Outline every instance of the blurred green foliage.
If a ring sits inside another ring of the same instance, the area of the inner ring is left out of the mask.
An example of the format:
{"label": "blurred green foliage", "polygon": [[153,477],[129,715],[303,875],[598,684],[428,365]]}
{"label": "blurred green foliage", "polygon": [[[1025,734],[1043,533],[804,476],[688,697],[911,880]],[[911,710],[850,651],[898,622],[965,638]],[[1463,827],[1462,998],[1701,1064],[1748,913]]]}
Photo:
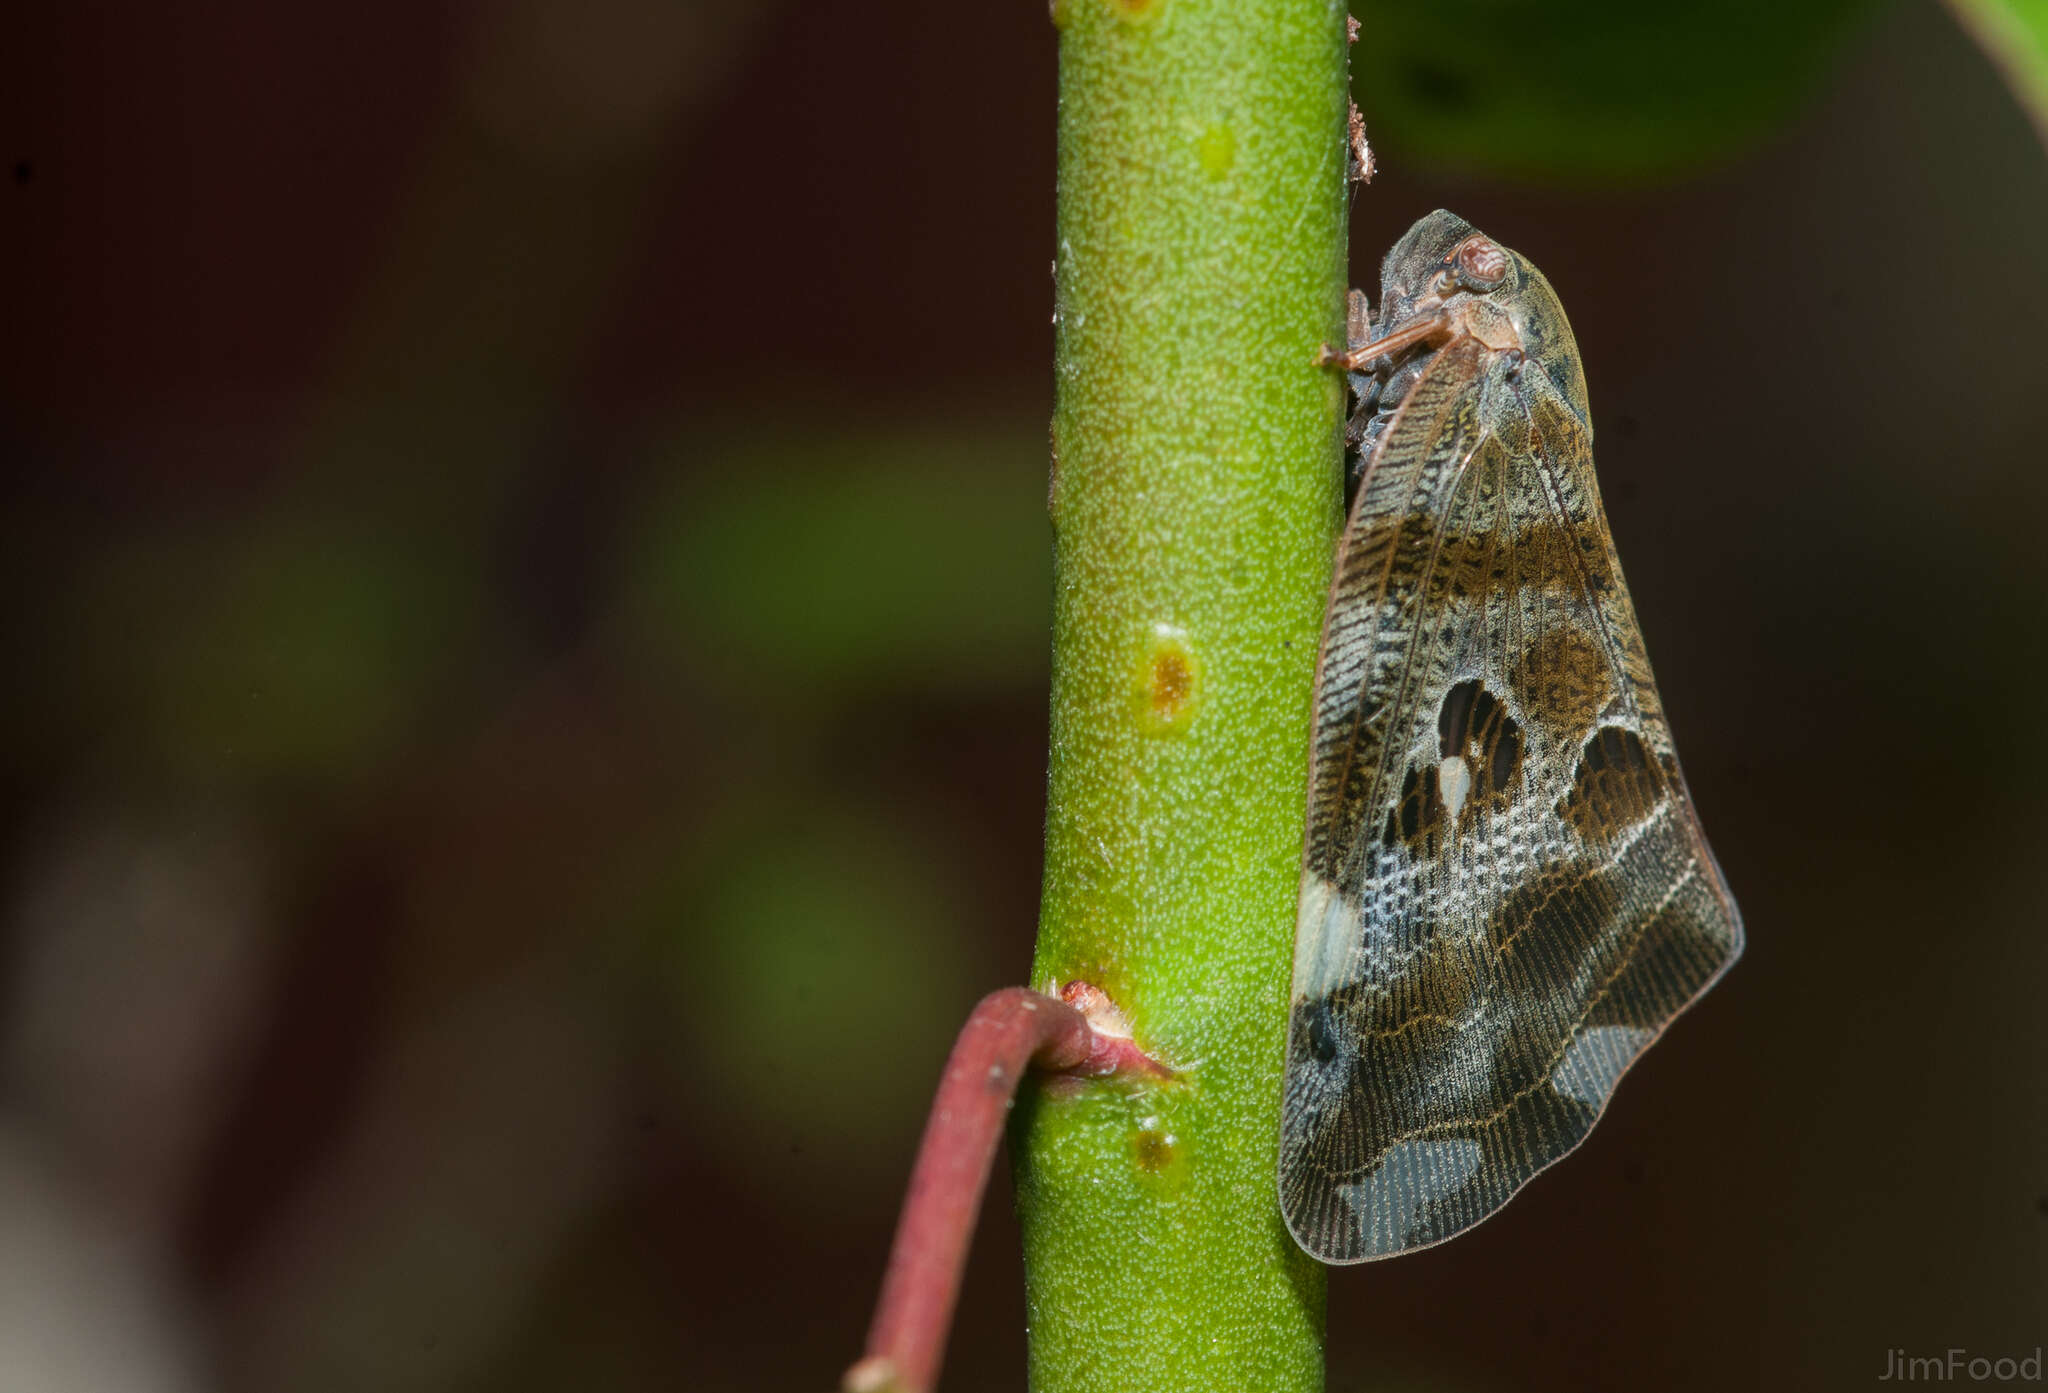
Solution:
{"label": "blurred green foliage", "polygon": [[710,701],[732,747],[756,753],[733,764],[717,754],[695,773],[683,825],[654,830],[618,879],[624,917],[656,955],[657,1015],[683,1027],[665,1035],[683,1092],[719,1118],[720,1149],[736,1170],[787,1169],[795,1183],[826,1157],[849,1179],[887,1187],[904,1160],[883,1142],[912,1136],[959,1016],[985,986],[967,897],[942,854],[946,835],[904,808],[879,819],[816,762],[822,740],[869,738],[847,719],[863,700],[915,692],[940,699],[1008,694],[1040,683],[1048,660],[1052,533],[1044,511],[1045,445],[1042,429],[1010,424],[836,423],[814,417],[732,430],[688,425],[655,439],[607,587],[605,640],[654,689]]}
{"label": "blurred green foliage", "polygon": [[1846,32],[1873,7],[1871,0],[1803,0],[1795,5],[1754,0],[1687,0],[1659,5],[1627,0],[1442,0],[1428,4],[1355,0],[1362,33],[1352,52],[1353,90],[1373,139],[1417,162],[1522,176],[1584,180],[1624,179],[1685,169],[1739,151],[1765,134],[1808,97]]}
{"label": "blurred green foliage", "polygon": [[800,706],[823,688],[872,690],[905,684],[953,692],[1008,688],[1045,670],[1049,642],[1051,534],[1044,503],[1046,442],[1042,430],[928,427],[762,430],[758,425],[740,434],[688,433],[662,448],[680,467],[651,469],[655,494],[636,508],[637,534],[625,548],[620,620],[625,645],[670,669],[696,670],[766,697],[769,683],[807,683]]}
{"label": "blurred green foliage", "polygon": [[1949,0],[1951,10],[1998,64],[2021,104],[2026,107],[2044,141],[2048,143],[2048,0]]}
{"label": "blurred green foliage", "polygon": [[228,519],[135,535],[89,556],[58,624],[79,639],[88,667],[72,707],[54,714],[60,724],[79,723],[85,743],[160,774],[201,781],[353,781],[381,763],[432,708],[436,683],[473,663],[481,600],[478,560],[440,532],[394,527],[389,520],[308,512]]}
{"label": "blurred green foliage", "polygon": [[[682,1027],[667,1038],[686,1090],[722,1122],[710,1132],[741,1174],[784,1168],[803,1175],[826,1161],[849,1183],[879,1183],[897,1174],[904,1159],[888,1142],[913,1135],[960,1014],[977,994],[976,955],[957,929],[971,917],[935,847],[943,843],[913,815],[881,818],[810,788],[801,799],[777,793],[721,808],[690,854],[630,897],[661,953],[662,1014]],[[819,1204],[843,1199],[843,1187],[811,1191]]]}

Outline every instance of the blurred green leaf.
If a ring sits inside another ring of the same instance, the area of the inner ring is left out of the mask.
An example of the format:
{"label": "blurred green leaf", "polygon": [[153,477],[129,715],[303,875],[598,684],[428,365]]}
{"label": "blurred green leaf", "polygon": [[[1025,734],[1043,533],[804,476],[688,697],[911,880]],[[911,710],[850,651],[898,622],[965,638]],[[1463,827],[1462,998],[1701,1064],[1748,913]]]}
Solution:
{"label": "blurred green leaf", "polygon": [[1873,8],[1869,0],[1807,0],[1793,5],[1752,0],[1686,0],[1658,5],[1631,0],[1446,0],[1425,4],[1355,0],[1362,31],[1352,54],[1354,92],[1375,142],[1426,161],[1510,174],[1608,180],[1676,170],[1739,151],[1769,131],[1809,92],[1854,22]]}
{"label": "blurred green leaf", "polygon": [[1042,429],[876,432],[820,424],[812,429],[685,437],[668,448],[676,463],[650,472],[669,482],[638,510],[644,522],[629,550],[619,607],[626,644],[665,665],[737,684],[917,685],[982,689],[1030,682],[1049,662],[1051,531],[1044,508],[1048,446]]}
{"label": "blurred green leaf", "polygon": [[1963,26],[1994,60],[2033,121],[2044,142],[2048,144],[2048,0],[1949,0],[1950,6]]}
{"label": "blurred green leaf", "polygon": [[474,570],[447,554],[445,538],[330,518],[272,516],[133,539],[95,554],[72,600],[73,655],[85,661],[74,719],[95,723],[93,744],[184,778],[349,778],[386,757],[420,714],[429,686],[455,661],[456,635],[472,623],[479,598]]}
{"label": "blurred green leaf", "polygon": [[975,964],[961,932],[967,923],[947,866],[932,854],[944,839],[834,802],[826,795],[785,795],[722,811],[690,854],[648,861],[651,873],[629,891],[628,918],[652,933],[657,958],[658,1016],[690,1090],[718,1120],[706,1131],[748,1171],[782,1167],[814,1177],[826,1165],[853,1183],[892,1183],[903,1159],[879,1142],[914,1135],[950,1042],[976,993]]}

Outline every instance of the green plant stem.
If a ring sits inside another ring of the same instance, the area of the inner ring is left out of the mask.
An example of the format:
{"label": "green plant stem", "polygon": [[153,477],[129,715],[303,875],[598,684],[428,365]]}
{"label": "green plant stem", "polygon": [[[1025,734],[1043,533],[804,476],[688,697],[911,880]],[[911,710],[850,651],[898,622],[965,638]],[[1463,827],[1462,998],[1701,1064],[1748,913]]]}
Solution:
{"label": "green plant stem", "polygon": [[1341,340],[1345,278],[1345,13],[1328,0],[1056,0],[1061,35],[1054,514],[1057,589],[1046,881],[1033,985],[1087,979],[1129,1014],[1138,1045],[1180,1072],[1172,1082],[1066,1081],[1037,1086],[1018,1112],[1015,1153],[1027,1272],[1032,1387],[1038,1390],[1309,1390],[1321,1387],[1322,1270],[1293,1246],[1276,1211],[1275,1150],[1302,825],[1310,682],[1338,511],[1341,379],[1313,365],[1319,343]]}

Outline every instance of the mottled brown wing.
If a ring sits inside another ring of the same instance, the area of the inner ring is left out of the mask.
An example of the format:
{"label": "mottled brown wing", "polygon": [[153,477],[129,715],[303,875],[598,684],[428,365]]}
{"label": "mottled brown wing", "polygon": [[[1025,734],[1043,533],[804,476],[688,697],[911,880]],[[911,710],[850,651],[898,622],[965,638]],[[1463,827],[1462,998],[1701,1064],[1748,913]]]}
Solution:
{"label": "mottled brown wing", "polygon": [[1439,348],[1372,450],[1337,560],[1319,670],[1279,1170],[1281,1209],[1298,1243],[1325,1262],[1359,1262],[1433,1244],[1481,1221],[1584,1138],[1634,1057],[1740,953],[1740,919],[1694,816],[1597,494],[1587,427],[1546,376],[1464,337]]}

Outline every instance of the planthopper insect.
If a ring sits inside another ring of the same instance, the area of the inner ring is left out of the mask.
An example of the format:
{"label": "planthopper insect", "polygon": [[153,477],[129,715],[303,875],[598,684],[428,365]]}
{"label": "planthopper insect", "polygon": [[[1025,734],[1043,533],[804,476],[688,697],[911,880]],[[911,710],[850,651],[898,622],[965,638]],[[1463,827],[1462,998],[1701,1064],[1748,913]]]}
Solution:
{"label": "planthopper insect", "polygon": [[1742,951],[1741,919],[1692,807],[1597,492],[1583,372],[1562,305],[1537,268],[1444,210],[1419,220],[1384,258],[1378,321],[1353,291],[1347,352],[1323,355],[1351,375],[1352,502],[1337,554],[1318,663],[1281,1133],[1279,1195],[1287,1225],[1303,1249],[1329,1263],[1371,1260],[1438,1243],[1478,1223],[1586,1137],[1627,1067]]}

